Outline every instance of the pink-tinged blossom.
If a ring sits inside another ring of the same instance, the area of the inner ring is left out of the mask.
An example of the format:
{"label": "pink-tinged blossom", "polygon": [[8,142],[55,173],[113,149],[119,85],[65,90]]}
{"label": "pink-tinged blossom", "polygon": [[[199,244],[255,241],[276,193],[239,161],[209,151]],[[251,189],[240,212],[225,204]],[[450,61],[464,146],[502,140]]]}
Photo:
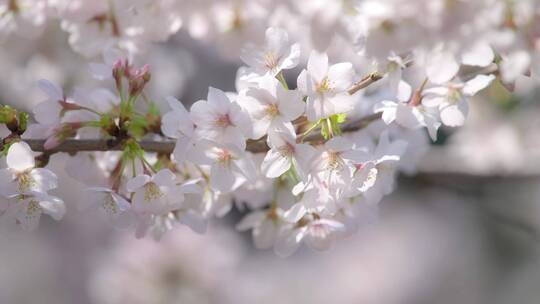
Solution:
{"label": "pink-tinged blossom", "polygon": [[210,87],[209,90],[207,100],[201,100],[192,105],[190,112],[191,118],[196,125],[195,133],[198,138],[206,140],[210,140],[225,144],[233,144],[242,149],[246,147],[245,139],[252,134],[250,120],[247,114],[243,112],[240,106],[234,102],[221,90]]}

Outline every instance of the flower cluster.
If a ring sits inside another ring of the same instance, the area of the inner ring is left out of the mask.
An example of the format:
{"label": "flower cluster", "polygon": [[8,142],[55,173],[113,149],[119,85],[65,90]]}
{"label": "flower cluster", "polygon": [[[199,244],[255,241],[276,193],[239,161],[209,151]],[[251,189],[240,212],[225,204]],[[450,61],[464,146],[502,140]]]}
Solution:
{"label": "flower cluster", "polygon": [[[204,232],[209,218],[226,214],[234,206],[249,210],[237,229],[251,229],[257,248],[273,248],[279,255],[288,256],[303,242],[315,249],[327,249],[334,240],[353,233],[369,214],[374,214],[378,201],[393,190],[396,172],[403,166],[403,160],[422,152],[416,147],[407,147],[412,133],[421,135],[425,126],[435,141],[439,125],[456,126],[463,124],[467,110],[467,99],[488,85],[496,76],[479,74],[469,80],[462,80],[456,69],[452,75],[434,80],[427,74],[423,83],[415,90],[393,70],[385,75],[389,82],[398,81],[391,101],[383,99],[370,108],[359,110],[370,98],[359,93],[358,77],[352,62],[331,63],[325,52],[312,51],[305,69],[297,76],[296,89],[290,89],[283,72],[298,66],[301,55],[298,44],[292,42],[284,28],[268,28],[264,44],[248,45],[242,52],[242,59],[247,65],[238,72],[238,91],[227,93],[211,87],[205,100],[196,101],[188,111],[174,96],[166,98],[171,110],[162,117],[154,103],[144,92],[151,78],[148,66],[136,69],[129,59],[121,57],[91,66],[96,78],[114,81],[115,92],[103,88],[93,89],[76,88],[71,98],[49,81],[41,81],[40,86],[49,98],[34,109],[35,124],[30,124],[21,139],[47,138],[43,145],[45,151],[53,151],[69,139],[106,140],[121,148],[119,152],[79,152],[67,164],[67,174],[89,186],[79,205],[82,210],[92,210],[116,226],[135,229],[139,238],[149,233],[158,238],[178,223],[187,225],[197,232]],[[56,185],[56,177],[46,169],[36,169],[28,146],[23,142],[15,142],[8,150],[8,169],[3,170],[7,183],[2,195],[18,200],[6,208],[4,217],[10,217],[10,208],[26,210],[26,218],[36,218],[27,214],[46,212],[57,218],[64,210],[61,201],[45,194]],[[174,151],[144,151],[143,142],[151,138],[157,146],[168,138],[176,140]],[[366,128],[355,127],[354,118],[363,121],[362,115],[371,117]],[[406,69],[405,58],[395,55],[396,69]],[[26,227],[19,214],[16,219]]]}
{"label": "flower cluster", "polygon": [[8,150],[6,159],[7,163],[7,168],[0,170],[0,194],[3,198],[0,202],[0,212],[2,220],[2,225],[15,226],[19,226],[25,230],[34,230],[39,224],[40,218],[43,213],[47,214],[56,220],[60,220],[64,216],[66,209],[63,201],[59,198],[48,194],[49,191],[57,188],[57,177],[54,173],[47,169],[41,168],[36,168],[36,162],[32,151],[26,143],[22,142],[18,142],[11,145]]}
{"label": "flower cluster", "polygon": [[[247,213],[236,228],[251,231],[257,248],[273,248],[281,257],[291,254],[303,243],[316,250],[327,249],[335,240],[348,236],[373,217],[382,198],[393,191],[397,173],[411,174],[431,141],[437,141],[439,127],[462,127],[468,115],[470,98],[497,81],[510,88],[522,77],[536,78],[540,36],[538,29],[540,6],[533,0],[514,1],[492,0],[466,1],[429,0],[299,1],[234,0],[204,1],[170,0],[38,1],[32,6],[21,0],[0,1],[0,33],[5,36],[29,24],[38,30],[48,16],[60,18],[74,50],[92,57],[103,51],[103,62],[89,64],[93,77],[108,84],[98,88],[76,87],[71,95],[45,79],[38,84],[48,98],[33,109],[35,123],[27,125],[28,117],[8,107],[0,107],[0,121],[10,133],[1,143],[8,167],[0,171],[0,219],[30,229],[36,228],[41,212],[58,219],[65,213],[63,201],[47,193],[58,185],[56,176],[44,167],[52,153],[72,152],[65,169],[70,176],[88,186],[79,203],[80,210],[92,212],[119,228],[134,230],[138,238],[149,234],[158,238],[177,224],[184,224],[202,234],[213,217],[222,217],[234,207]],[[152,42],[163,41],[184,26],[193,37],[215,42],[226,55],[237,54],[245,65],[238,69],[235,93],[210,87],[206,99],[193,103],[189,109],[173,96],[164,98],[171,110],[163,114],[147,90],[152,78],[149,66],[136,66],[133,58]],[[44,153],[35,159],[31,149]]]}

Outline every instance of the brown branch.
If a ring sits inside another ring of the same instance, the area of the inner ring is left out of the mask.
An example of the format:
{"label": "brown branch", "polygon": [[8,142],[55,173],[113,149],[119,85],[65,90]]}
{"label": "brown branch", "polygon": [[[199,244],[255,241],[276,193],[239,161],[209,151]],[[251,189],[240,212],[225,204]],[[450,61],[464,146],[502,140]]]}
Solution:
{"label": "brown branch", "polygon": [[[124,147],[124,141],[116,139],[67,139],[54,149],[46,150],[44,147],[45,140],[39,139],[26,139],[24,140],[34,152],[43,152],[48,154],[52,154],[60,152],[72,153],[86,151],[121,151]],[[168,154],[173,152],[175,145],[175,141],[169,140],[158,141],[146,140],[137,142],[144,151]],[[345,124],[342,129],[343,133],[358,131],[380,117],[380,114],[374,114],[364,118]],[[255,153],[261,153],[270,150],[263,138],[259,140],[248,140],[246,150]],[[304,142],[319,143],[325,141],[320,134],[314,134],[305,138]]]}
{"label": "brown branch", "polygon": [[351,86],[348,91],[348,92],[351,96],[360,90],[365,88],[383,78],[383,75],[380,74],[376,72],[374,72],[365,77]]}
{"label": "brown branch", "polygon": [[[116,139],[68,139],[64,141],[58,146],[52,149],[48,150],[44,148],[45,140],[39,139],[23,139],[23,141],[27,143],[34,152],[43,152],[48,154],[52,154],[60,152],[72,153],[86,151],[121,151],[124,147],[124,141]],[[149,152],[166,153],[170,153],[174,150],[175,142],[170,140],[162,141],[156,141],[144,140],[139,142],[138,142],[142,149]]]}

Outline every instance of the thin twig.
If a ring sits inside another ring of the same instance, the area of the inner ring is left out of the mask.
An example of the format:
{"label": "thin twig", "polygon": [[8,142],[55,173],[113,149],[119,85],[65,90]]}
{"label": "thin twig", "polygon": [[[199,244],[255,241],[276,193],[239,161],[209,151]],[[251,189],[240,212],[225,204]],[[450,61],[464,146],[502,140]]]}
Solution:
{"label": "thin twig", "polygon": [[383,78],[383,75],[380,74],[376,72],[374,72],[365,77],[351,86],[348,91],[348,92],[351,96],[360,90],[365,88]]}

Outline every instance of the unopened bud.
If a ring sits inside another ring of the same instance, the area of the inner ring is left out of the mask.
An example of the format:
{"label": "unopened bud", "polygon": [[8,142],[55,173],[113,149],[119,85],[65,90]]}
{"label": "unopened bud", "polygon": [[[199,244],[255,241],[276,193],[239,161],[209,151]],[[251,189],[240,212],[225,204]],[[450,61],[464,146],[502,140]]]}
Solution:
{"label": "unopened bud", "polygon": [[124,63],[122,59],[119,59],[115,61],[112,67],[112,73],[113,77],[117,82],[121,80],[121,79],[124,74]]}
{"label": "unopened bud", "polygon": [[141,68],[135,71],[133,75],[131,75],[131,77],[129,81],[129,92],[132,97],[137,95],[141,93],[143,90],[146,84],[150,81],[151,77],[150,70],[149,72],[150,66],[147,64]]}

